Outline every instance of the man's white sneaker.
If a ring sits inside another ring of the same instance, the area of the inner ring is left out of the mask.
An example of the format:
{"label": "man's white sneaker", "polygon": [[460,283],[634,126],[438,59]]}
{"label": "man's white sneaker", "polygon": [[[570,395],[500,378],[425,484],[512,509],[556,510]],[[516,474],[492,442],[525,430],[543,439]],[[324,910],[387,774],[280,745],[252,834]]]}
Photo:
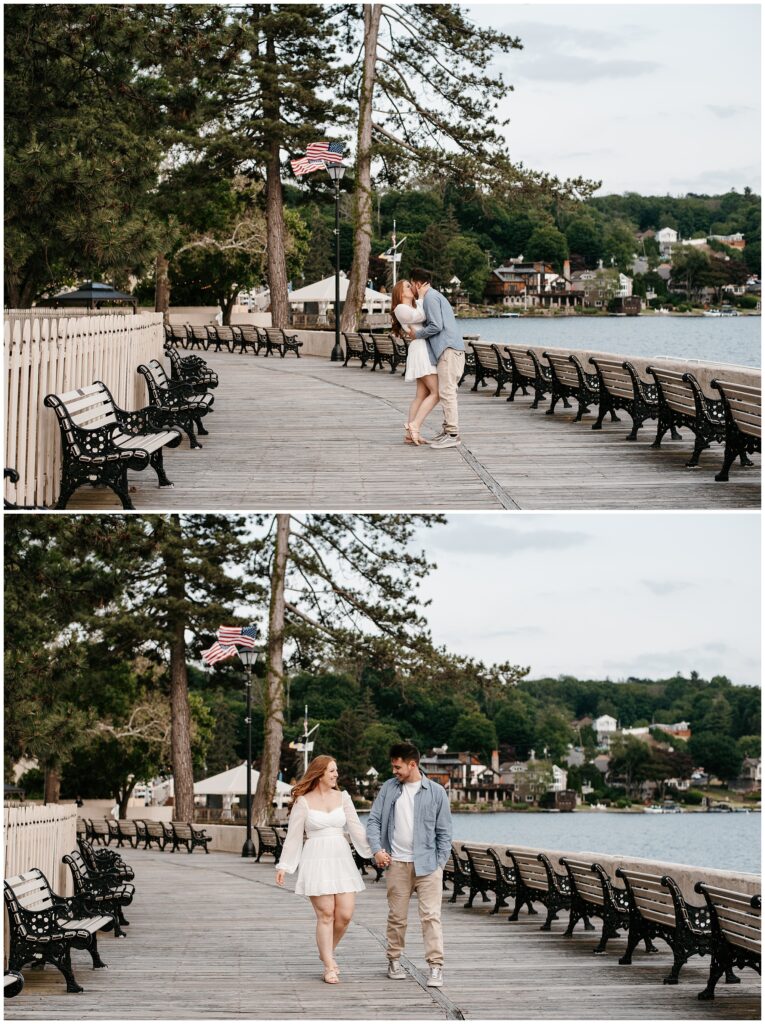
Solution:
{"label": "man's white sneaker", "polygon": [[460,434],[446,434],[440,439],[432,441],[430,445],[431,449],[444,449],[458,446],[461,442]]}
{"label": "man's white sneaker", "polygon": [[397,960],[389,960],[387,973],[387,977],[392,980],[402,980],[407,977],[406,973],[400,965],[400,961],[396,959]]}
{"label": "man's white sneaker", "polygon": [[443,987],[443,979],[442,968],[438,966],[430,966],[429,975],[427,983],[427,987]]}
{"label": "man's white sneaker", "polygon": [[430,439],[431,444],[442,440],[449,435],[443,429],[438,432],[435,436]]}

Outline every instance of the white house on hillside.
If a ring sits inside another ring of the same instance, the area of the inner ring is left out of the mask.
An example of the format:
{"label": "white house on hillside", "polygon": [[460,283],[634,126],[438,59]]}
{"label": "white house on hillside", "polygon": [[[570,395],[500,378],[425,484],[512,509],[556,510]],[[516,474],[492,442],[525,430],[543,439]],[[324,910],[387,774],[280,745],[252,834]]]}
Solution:
{"label": "white house on hillside", "polygon": [[662,256],[671,256],[672,247],[678,243],[678,233],[673,229],[668,227],[664,227],[657,232],[655,236],[660,248],[660,252]]}

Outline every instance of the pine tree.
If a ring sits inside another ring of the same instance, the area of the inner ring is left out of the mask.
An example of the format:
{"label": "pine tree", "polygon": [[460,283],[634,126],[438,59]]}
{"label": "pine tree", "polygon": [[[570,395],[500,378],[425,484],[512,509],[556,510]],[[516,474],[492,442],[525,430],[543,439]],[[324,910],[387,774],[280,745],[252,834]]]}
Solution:
{"label": "pine tree", "polygon": [[520,40],[500,31],[475,27],[462,4],[382,4],[363,5],[362,52],[356,83],[356,95],[359,105],[356,166],[356,204],[354,224],[354,259],[342,323],[343,331],[356,330],[367,278],[372,228],[372,161],[376,155],[382,162],[383,174],[395,181],[415,167],[420,175],[433,170],[459,178],[484,190],[491,188],[512,195],[586,195],[598,185],[577,178],[563,183],[548,175],[530,172],[510,159],[502,132],[506,124],[495,114],[498,102],[510,88],[499,75],[486,70],[495,54],[521,48]]}
{"label": "pine tree", "polygon": [[277,514],[260,554],[261,566],[271,566],[271,590],[268,649],[268,671],[262,767],[253,805],[254,821],[262,823],[268,819],[275,790],[284,731],[284,649],[289,642],[318,658],[329,655],[361,660],[413,662],[422,655],[423,647],[432,651],[416,588],[432,567],[424,553],[415,554],[407,549],[416,526],[432,526],[445,520],[439,515],[354,515],[310,514],[301,515]]}

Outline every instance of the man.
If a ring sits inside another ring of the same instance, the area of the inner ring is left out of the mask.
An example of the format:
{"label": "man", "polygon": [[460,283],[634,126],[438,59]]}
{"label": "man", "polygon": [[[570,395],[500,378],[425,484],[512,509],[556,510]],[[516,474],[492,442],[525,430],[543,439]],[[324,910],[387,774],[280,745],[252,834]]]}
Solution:
{"label": "man", "polygon": [[458,384],[463,374],[465,357],[464,343],[451,306],[447,299],[432,287],[430,272],[416,267],[409,276],[416,298],[422,300],[426,323],[415,329],[409,328],[410,338],[425,338],[437,368],[439,390],[444,418],[442,432],[430,441],[430,448],[439,449],[455,447],[460,443],[457,396]]}
{"label": "man", "polygon": [[420,752],[411,743],[397,743],[390,748],[391,765],[394,777],[383,784],[371,809],[367,825],[367,836],[376,863],[387,870],[387,895],[389,907],[387,933],[388,979],[399,980],[407,977],[399,961],[404,950],[409,901],[412,893],[416,893],[429,972],[428,987],[443,986],[443,942],[441,914],[443,868],[451,852],[452,826],[448,797],[444,788],[426,777],[419,769]]}

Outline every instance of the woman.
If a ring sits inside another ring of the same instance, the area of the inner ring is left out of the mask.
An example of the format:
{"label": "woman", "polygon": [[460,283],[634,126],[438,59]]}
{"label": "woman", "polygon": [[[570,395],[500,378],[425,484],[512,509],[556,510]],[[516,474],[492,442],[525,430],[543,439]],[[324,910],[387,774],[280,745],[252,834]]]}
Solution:
{"label": "woman", "polygon": [[[439,401],[437,369],[433,362],[425,339],[416,338],[408,346],[405,381],[416,382],[416,392],[409,409],[408,421],[405,425],[404,442],[417,445],[429,442],[421,437],[420,430],[425,419]],[[404,337],[407,328],[424,323],[425,316],[420,304],[416,302],[413,290],[409,281],[402,278],[395,286],[392,295],[392,332],[398,337]]]}
{"label": "woman", "polygon": [[[276,872],[276,883],[282,887],[286,873],[292,873],[299,866],[295,893],[309,896],[317,918],[316,937],[319,954],[325,968],[323,979],[328,985],[339,982],[339,969],[334,957],[335,948],[347,929],[353,915],[356,893],[365,889],[344,833],[345,828],[349,832],[354,846],[361,856],[367,858],[372,856],[365,832],[348,793],[337,789],[338,770],[335,760],[326,754],[312,759],[302,779],[293,787],[288,831]],[[304,830],[308,838],[303,845]]]}

